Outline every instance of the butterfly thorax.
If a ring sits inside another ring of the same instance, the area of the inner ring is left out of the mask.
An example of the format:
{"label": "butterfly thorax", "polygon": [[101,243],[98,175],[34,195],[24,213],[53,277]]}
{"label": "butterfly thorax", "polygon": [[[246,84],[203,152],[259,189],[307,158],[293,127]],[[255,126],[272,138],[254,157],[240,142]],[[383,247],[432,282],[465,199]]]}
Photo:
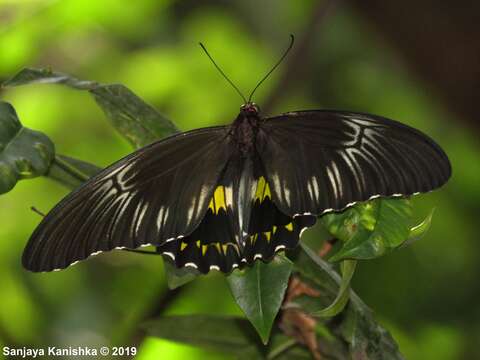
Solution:
{"label": "butterfly thorax", "polygon": [[260,122],[259,111],[258,107],[253,103],[247,103],[241,107],[239,114],[233,123],[231,133],[240,153],[242,157],[247,158],[253,155],[255,147],[255,140]]}

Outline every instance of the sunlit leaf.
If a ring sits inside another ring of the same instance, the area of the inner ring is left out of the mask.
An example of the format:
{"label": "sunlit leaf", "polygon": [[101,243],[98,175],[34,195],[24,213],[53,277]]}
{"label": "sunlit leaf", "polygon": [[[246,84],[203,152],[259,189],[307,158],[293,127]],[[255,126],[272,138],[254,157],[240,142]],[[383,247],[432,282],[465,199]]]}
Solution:
{"label": "sunlit leaf", "polygon": [[406,199],[378,199],[372,201],[358,204],[347,210],[341,213],[334,213],[325,215],[322,219],[323,223],[331,234],[342,241],[342,248],[329,259],[332,261],[337,261],[347,259],[372,259],[384,255],[398,247],[409,237],[411,219],[412,215],[411,202]]}
{"label": "sunlit leaf", "polygon": [[260,261],[256,261],[252,267],[248,267],[241,271],[234,271],[231,275],[227,277],[229,285],[235,300],[255,328],[265,345],[268,341],[273,323],[282,303],[292,269],[292,264],[285,256],[276,256],[272,262],[266,264]]}
{"label": "sunlit leaf", "polygon": [[258,338],[247,320],[235,317],[223,317],[208,315],[187,315],[185,316],[167,316],[148,322],[143,326],[149,335],[154,336],[173,341],[192,345],[236,355],[240,358],[248,359],[261,358],[262,346],[259,342]]}
{"label": "sunlit leaf", "polygon": [[64,84],[70,87],[78,89],[87,90],[92,89],[99,85],[96,82],[80,80],[66,74],[55,72],[50,69],[41,69],[25,68],[1,85],[4,87],[11,87],[32,84],[38,83],[53,84]]}
{"label": "sunlit leaf", "polygon": [[430,229],[433,215],[435,209],[432,209],[426,218],[419,224],[411,228],[410,231],[408,238],[405,242],[401,245],[402,247],[407,246],[421,239],[426,233]]}
{"label": "sunlit leaf", "polygon": [[154,108],[147,104],[130,90],[121,84],[116,84],[112,85],[102,85],[90,90],[99,106],[103,109],[106,114],[111,120],[116,129],[133,144],[137,148],[178,132],[178,130],[171,121],[159,114]]}
{"label": "sunlit leaf", "polygon": [[42,69],[27,69],[22,70],[12,78],[4,83],[3,86],[7,87],[31,84],[34,83],[49,83],[62,84],[72,88],[89,91],[97,103],[103,110],[113,125],[134,147],[138,148],[160,139],[178,132],[178,130],[172,122],[160,114],[152,107],[146,103],[126,87],[120,84],[105,85],[90,81],[80,80],[69,75]]}
{"label": "sunlit leaf", "polygon": [[196,346],[206,349],[222,352],[229,355],[229,358],[252,360],[259,359],[281,359],[298,360],[311,358],[309,351],[295,340],[279,332],[272,335],[272,340],[268,346],[263,345],[247,320],[236,317],[224,317],[208,315],[187,315],[183,316],[164,316],[143,325],[149,335],[172,341]]}
{"label": "sunlit leaf", "polygon": [[55,150],[54,145],[48,137],[42,133],[23,127],[19,120],[14,108],[8,103],[0,101],[0,194],[5,193],[11,190],[19,180],[24,179],[37,177],[46,174],[54,157]]}

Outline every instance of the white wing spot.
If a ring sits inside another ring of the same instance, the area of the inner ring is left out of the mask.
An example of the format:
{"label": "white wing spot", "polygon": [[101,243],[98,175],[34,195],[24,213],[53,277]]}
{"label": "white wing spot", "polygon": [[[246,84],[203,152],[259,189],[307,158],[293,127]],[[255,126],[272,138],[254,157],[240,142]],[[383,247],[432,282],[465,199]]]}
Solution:
{"label": "white wing spot", "polygon": [[275,247],[274,252],[276,252],[284,249],[287,247],[284,245],[279,245]]}
{"label": "white wing spot", "polygon": [[299,234],[299,238],[301,238],[301,237],[304,232],[304,231],[308,229],[308,227],[305,227],[301,229]]}
{"label": "white wing spot", "polygon": [[171,258],[173,260],[175,260],[175,255],[173,253],[169,252],[163,252],[162,254],[167,256]]}
{"label": "white wing spot", "polygon": [[147,210],[149,205],[148,202],[145,202],[142,207],[140,212],[138,220],[136,225],[135,234],[138,235],[138,232],[143,221],[143,219]]}

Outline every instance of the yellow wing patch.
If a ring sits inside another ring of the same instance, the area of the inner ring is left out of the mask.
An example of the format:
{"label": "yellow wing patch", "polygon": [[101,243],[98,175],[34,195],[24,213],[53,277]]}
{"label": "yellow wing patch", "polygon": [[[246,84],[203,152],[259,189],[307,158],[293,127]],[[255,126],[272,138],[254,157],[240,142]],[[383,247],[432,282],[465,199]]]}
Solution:
{"label": "yellow wing patch", "polygon": [[250,237],[250,241],[252,245],[252,247],[255,243],[258,237],[258,233],[255,234],[251,236]]}
{"label": "yellow wing patch", "polygon": [[222,248],[223,252],[225,255],[227,254],[228,246],[230,244],[226,243],[228,244],[222,244]]}
{"label": "yellow wing patch", "polygon": [[285,225],[285,228],[289,231],[293,231],[293,224],[291,221],[289,224]]}
{"label": "yellow wing patch", "polygon": [[221,254],[226,255],[227,253],[228,247],[231,246],[239,253],[239,250],[237,245],[233,243],[230,242],[225,244],[221,244],[218,242],[214,242],[216,243],[203,244],[201,247],[202,252],[202,256],[205,256],[209,246],[213,247],[214,248]]}
{"label": "yellow wing patch", "polygon": [[216,187],[213,196],[211,200],[210,199],[209,207],[212,211],[214,214],[218,214],[222,207],[226,212],[227,208],[227,204],[226,200],[225,187],[222,185]]}
{"label": "yellow wing patch", "polygon": [[258,179],[257,186],[257,187],[255,195],[255,200],[260,200],[261,202],[267,197],[271,198],[271,193],[269,185],[263,176],[262,176]]}
{"label": "yellow wing patch", "polygon": [[267,242],[269,242],[271,238],[272,232],[270,231],[262,233],[264,234],[267,240]]}

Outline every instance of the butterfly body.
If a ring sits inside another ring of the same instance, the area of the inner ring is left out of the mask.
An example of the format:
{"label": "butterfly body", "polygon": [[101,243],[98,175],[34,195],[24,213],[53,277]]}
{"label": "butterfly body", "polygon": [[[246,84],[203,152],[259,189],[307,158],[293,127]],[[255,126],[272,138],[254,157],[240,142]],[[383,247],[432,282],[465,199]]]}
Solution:
{"label": "butterfly body", "polygon": [[261,121],[258,107],[253,103],[247,103],[241,107],[239,114],[232,124],[231,127],[231,135],[239,153],[243,158],[252,157],[255,151],[256,139]]}
{"label": "butterfly body", "polygon": [[32,235],[23,255],[23,265],[31,271],[48,271],[62,269],[93,254],[118,248],[133,249],[150,244],[178,267],[192,267],[203,273],[213,270],[228,272],[258,260],[269,261],[277,252],[297,246],[302,231],[314,224],[318,216],[334,211],[341,211],[358,202],[380,197],[407,196],[432,190],[444,184],[450,176],[451,170],[449,160],[441,148],[425,134],[404,124],[378,116],[345,111],[321,110],[292,112],[269,118],[261,118],[256,104],[246,102],[231,125],[199,129],[176,135],[149,145],[114,163],[63,199],[43,220]]}

